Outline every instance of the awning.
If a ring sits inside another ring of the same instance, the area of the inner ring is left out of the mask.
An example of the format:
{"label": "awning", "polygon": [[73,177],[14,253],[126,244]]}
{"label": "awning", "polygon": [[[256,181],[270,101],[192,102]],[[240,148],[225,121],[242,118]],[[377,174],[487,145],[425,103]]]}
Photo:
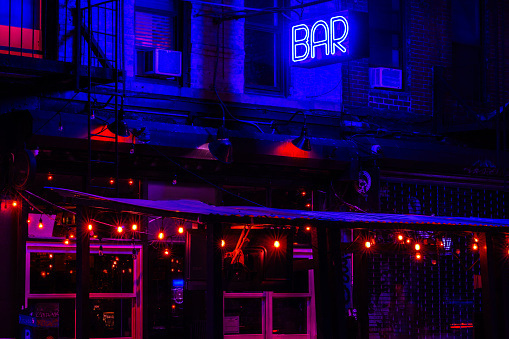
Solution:
{"label": "awning", "polygon": [[258,223],[300,225],[317,222],[329,225],[333,223],[341,224],[345,227],[380,228],[411,228],[415,229],[422,225],[422,229],[437,228],[432,226],[458,226],[457,231],[481,227],[509,227],[509,219],[468,218],[456,217],[445,217],[418,215],[375,213],[341,212],[306,211],[260,207],[238,206],[216,206],[193,200],[157,200],[129,199],[104,197],[62,188],[46,187],[64,196],[81,199],[88,202],[85,204],[92,207],[111,208],[127,212],[131,211],[156,215],[169,213],[177,217],[180,215],[184,216],[205,217],[205,220],[222,220],[226,222],[240,222],[251,219]]}

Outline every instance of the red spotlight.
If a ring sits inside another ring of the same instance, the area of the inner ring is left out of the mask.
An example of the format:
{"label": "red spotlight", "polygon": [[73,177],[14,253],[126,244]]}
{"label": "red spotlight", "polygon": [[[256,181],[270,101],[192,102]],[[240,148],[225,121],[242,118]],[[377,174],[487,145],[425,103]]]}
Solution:
{"label": "red spotlight", "polygon": [[364,244],[367,249],[369,249],[371,246],[371,242],[370,241],[366,241],[365,244]]}
{"label": "red spotlight", "polygon": [[275,248],[279,248],[281,245],[279,241],[277,240],[275,241],[274,242],[274,246]]}

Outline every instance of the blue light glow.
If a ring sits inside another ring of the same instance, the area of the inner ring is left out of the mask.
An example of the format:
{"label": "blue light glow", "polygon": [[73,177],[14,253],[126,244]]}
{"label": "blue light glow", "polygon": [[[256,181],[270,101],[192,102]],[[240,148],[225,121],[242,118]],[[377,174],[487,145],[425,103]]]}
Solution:
{"label": "blue light glow", "polygon": [[[311,58],[314,59],[316,54],[315,53],[316,48],[322,46],[326,47],[325,48],[325,55],[329,55],[329,28],[326,22],[322,20],[318,20],[320,21],[315,22],[312,27],[311,30]],[[319,27],[322,27],[324,31],[323,37],[325,37],[321,40],[317,40],[317,36],[316,32]]]}
{"label": "blue light glow", "polygon": [[184,280],[182,279],[176,279],[174,280],[173,281],[173,287],[183,287],[184,285]]}
{"label": "blue light glow", "polygon": [[[292,27],[292,61],[297,62],[305,60],[309,55],[310,50],[309,39],[309,31],[308,27],[304,24],[300,24]],[[305,47],[305,53],[299,56],[297,50],[299,46]],[[300,39],[296,36],[298,31],[304,31],[304,37]]]}

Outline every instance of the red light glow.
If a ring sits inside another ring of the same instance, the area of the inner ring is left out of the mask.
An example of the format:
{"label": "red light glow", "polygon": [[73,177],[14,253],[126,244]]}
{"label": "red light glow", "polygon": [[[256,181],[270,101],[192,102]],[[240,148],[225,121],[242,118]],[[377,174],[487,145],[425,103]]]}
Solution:
{"label": "red light glow", "polygon": [[167,257],[169,254],[169,250],[167,249],[165,249],[164,253]]}
{"label": "red light glow", "polygon": [[53,180],[53,176],[52,175],[48,175],[48,179],[49,181]]}
{"label": "red light glow", "polygon": [[478,250],[478,246],[475,242],[472,247],[474,251],[477,251]]}
{"label": "red light glow", "polygon": [[420,253],[416,253],[416,259],[419,260],[422,258]]}
{"label": "red light glow", "polygon": [[159,240],[163,240],[164,238],[164,233],[163,232],[159,232],[158,234],[158,238]]}
{"label": "red light glow", "polygon": [[420,244],[415,244],[414,248],[415,248],[416,251],[419,251],[421,247],[420,248]]}
{"label": "red light glow", "polygon": [[136,225],[138,224],[133,224],[132,226],[132,230],[135,231],[136,231],[138,226]]}
{"label": "red light glow", "polygon": [[302,191],[301,194],[302,196],[306,196],[306,192],[304,191]]}
{"label": "red light glow", "polygon": [[129,185],[133,185],[134,181],[133,183],[133,180],[129,180]]}
{"label": "red light glow", "polygon": [[277,240],[275,241],[274,242],[274,246],[275,248],[279,248],[281,245],[279,241]]}
{"label": "red light glow", "polygon": [[306,231],[310,231],[311,229],[312,228],[308,226],[307,228],[306,226]]}
{"label": "red light glow", "polygon": [[116,182],[112,179],[110,181],[111,186],[112,185]]}
{"label": "red light glow", "polygon": [[65,239],[64,242],[65,245],[68,245],[69,243],[69,239]]}
{"label": "red light glow", "polygon": [[184,233],[184,227],[180,226],[178,229],[178,233],[180,234]]}
{"label": "red light glow", "polygon": [[17,206],[17,202],[15,201],[13,201],[12,206],[15,207]]}
{"label": "red light glow", "polygon": [[371,242],[370,241],[366,241],[365,243],[365,247],[369,249],[371,246]]}
{"label": "red light glow", "polygon": [[402,235],[398,235],[398,240],[401,241],[402,241],[404,237]]}
{"label": "red light glow", "polygon": [[93,230],[93,225],[91,224],[88,225],[88,230],[91,231]]}
{"label": "red light glow", "polygon": [[411,241],[410,239],[407,239],[406,242],[407,243],[409,244]]}
{"label": "red light glow", "polygon": [[479,239],[475,237],[474,239],[474,243],[475,241],[476,243],[480,240]]}
{"label": "red light glow", "polygon": [[53,254],[49,254],[49,257],[50,259],[53,258]]}
{"label": "red light glow", "polygon": [[451,324],[450,327],[452,329],[456,329],[469,328],[473,328],[473,323],[458,323],[454,324]]}
{"label": "red light glow", "polygon": [[223,240],[221,240],[221,247],[225,247],[225,241]]}
{"label": "red light glow", "polygon": [[117,229],[117,233],[122,233],[123,231],[123,227],[122,226],[118,226]]}

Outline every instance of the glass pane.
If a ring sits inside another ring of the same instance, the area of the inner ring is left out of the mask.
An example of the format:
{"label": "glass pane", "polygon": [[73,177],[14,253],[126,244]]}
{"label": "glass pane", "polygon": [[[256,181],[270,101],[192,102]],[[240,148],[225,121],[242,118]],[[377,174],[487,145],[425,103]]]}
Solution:
{"label": "glass pane", "polygon": [[149,48],[173,49],[173,31],[174,25],[173,18],[171,17],[159,15],[152,13],[147,13],[139,11],[136,11],[135,16],[135,42],[136,46],[148,47]]}
{"label": "glass pane", "polygon": [[[246,23],[259,24],[271,26],[275,25],[277,16],[276,14],[264,14],[262,15],[258,15],[246,18]],[[277,2],[273,0],[244,0],[244,7],[248,8],[252,8],[263,9],[276,7]],[[252,11],[248,11],[247,14],[256,13]]]}
{"label": "glass pane", "polygon": [[307,334],[307,298],[273,298],[273,334]]}
{"label": "glass pane", "polygon": [[[23,314],[30,315],[31,312],[35,312],[39,306],[37,305],[45,305],[58,304],[58,327],[52,328],[39,329],[37,330],[45,331],[41,337],[45,338],[51,336],[62,339],[69,338],[74,338],[75,328],[75,299],[35,299],[33,300],[28,300],[28,308],[20,313]],[[32,315],[37,317],[37,314],[32,313]]]}
{"label": "glass pane", "polygon": [[224,298],[224,314],[225,319],[224,334],[262,334],[262,298]]}
{"label": "glass pane", "polygon": [[273,87],[277,85],[275,78],[275,73],[276,69],[275,64],[275,51],[274,47],[275,43],[275,33],[260,31],[245,28],[245,61],[244,65],[245,79],[245,85],[260,85]]}
{"label": "glass pane", "polygon": [[130,337],[132,334],[132,299],[91,299],[90,302],[91,317],[90,322],[90,337],[95,338]]}
{"label": "glass pane", "polygon": [[[39,252],[30,254],[30,293],[76,293],[76,258],[75,253],[43,253]],[[132,255],[124,254],[119,254],[115,255],[107,254],[100,256],[97,254],[90,255],[90,293],[133,293],[133,262]]]}

